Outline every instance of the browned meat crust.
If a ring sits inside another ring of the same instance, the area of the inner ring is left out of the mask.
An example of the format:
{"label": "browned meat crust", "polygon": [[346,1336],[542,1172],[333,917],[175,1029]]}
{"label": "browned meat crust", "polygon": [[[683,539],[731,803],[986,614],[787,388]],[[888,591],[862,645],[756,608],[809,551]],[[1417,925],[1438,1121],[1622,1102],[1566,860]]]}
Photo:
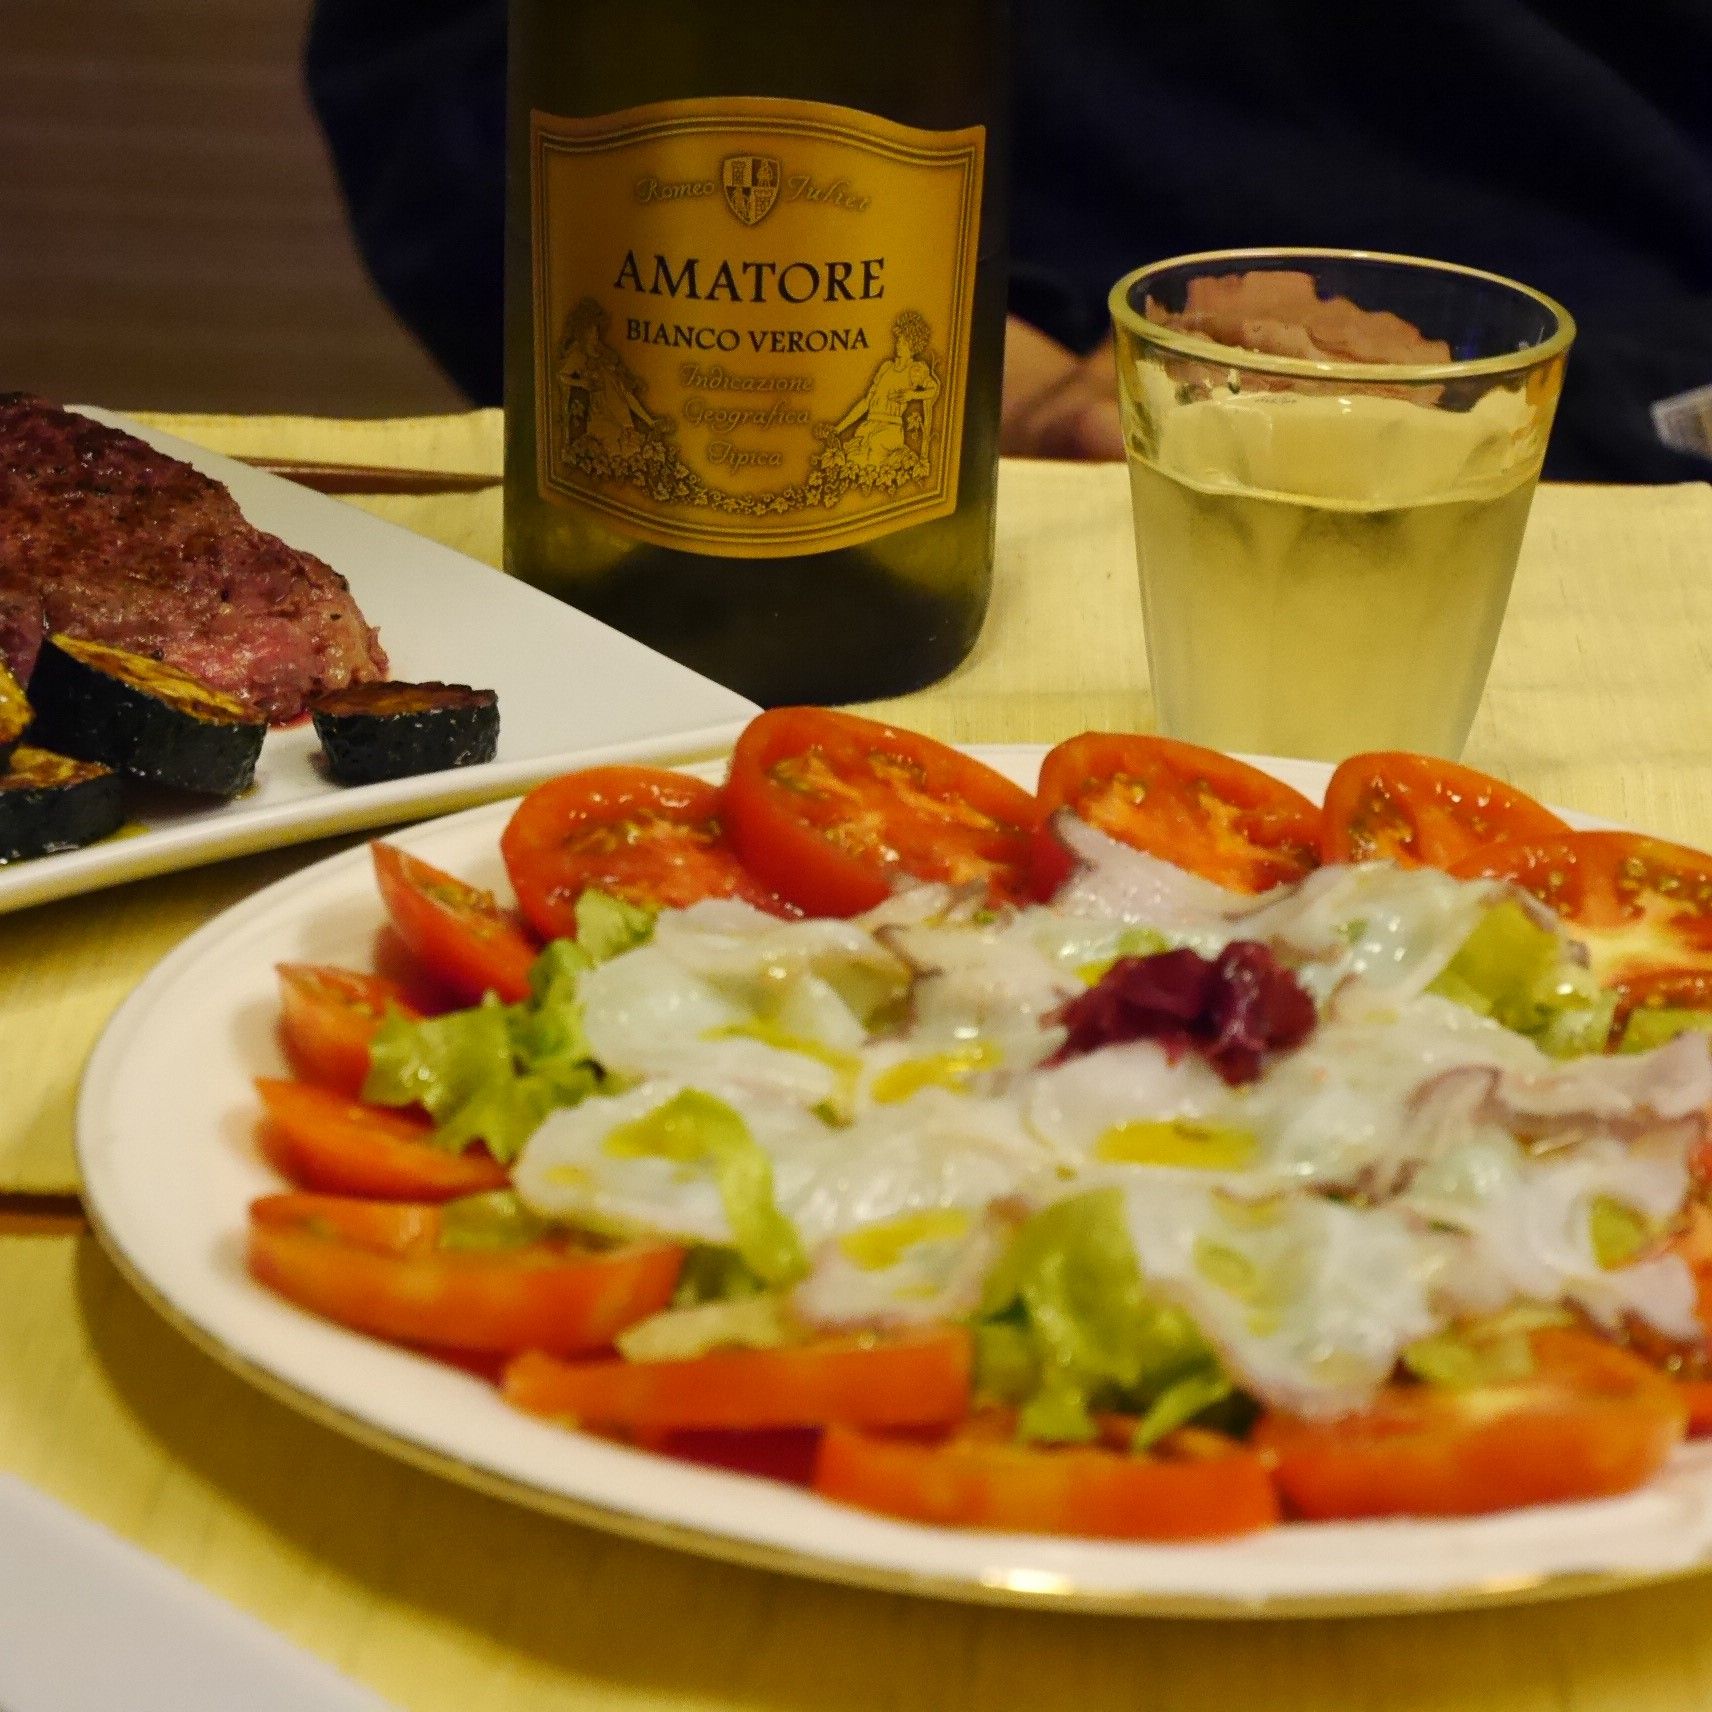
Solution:
{"label": "browned meat crust", "polygon": [[339,572],[248,524],[223,486],[135,438],[30,396],[0,394],[0,657],[25,682],[47,629],[162,659],[239,698],[275,723],[296,717],[317,694],[386,676],[387,658]]}

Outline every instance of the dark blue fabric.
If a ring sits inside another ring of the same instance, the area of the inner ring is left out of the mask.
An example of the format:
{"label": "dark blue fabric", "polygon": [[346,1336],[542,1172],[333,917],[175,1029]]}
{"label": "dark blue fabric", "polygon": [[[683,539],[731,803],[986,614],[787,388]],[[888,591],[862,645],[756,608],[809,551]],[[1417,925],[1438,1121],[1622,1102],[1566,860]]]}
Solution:
{"label": "dark blue fabric", "polygon": [[503,367],[502,267],[505,160],[505,0],[325,0],[314,9],[305,65],[311,99],[331,148],[360,251],[381,293],[452,378],[477,403],[499,402]]}
{"label": "dark blue fabric", "polygon": [[[1649,403],[1712,380],[1712,0],[1383,0],[1195,0],[1184,8],[1127,0],[1016,0],[1018,84],[1013,159],[1013,308],[1065,342],[1086,350],[1104,333],[1107,286],[1131,266],[1177,252],[1274,243],[1345,245],[1438,256],[1519,277],[1565,301],[1582,328],[1547,469],[1559,479],[1670,480],[1712,476],[1712,461],[1662,447],[1651,430]],[[310,87],[335,155],[361,248],[383,293],[475,400],[500,397],[504,6],[501,0],[318,0],[308,54]]]}

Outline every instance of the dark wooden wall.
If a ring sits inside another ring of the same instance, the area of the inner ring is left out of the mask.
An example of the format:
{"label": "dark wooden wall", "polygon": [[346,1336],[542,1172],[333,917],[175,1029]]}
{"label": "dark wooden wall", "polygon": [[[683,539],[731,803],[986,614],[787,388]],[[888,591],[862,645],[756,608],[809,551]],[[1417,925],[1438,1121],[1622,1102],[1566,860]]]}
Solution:
{"label": "dark wooden wall", "polygon": [[297,65],[310,0],[0,0],[0,391],[27,388],[61,399],[134,407],[371,415],[459,408],[459,396],[373,293],[347,236],[335,183],[302,89]]}

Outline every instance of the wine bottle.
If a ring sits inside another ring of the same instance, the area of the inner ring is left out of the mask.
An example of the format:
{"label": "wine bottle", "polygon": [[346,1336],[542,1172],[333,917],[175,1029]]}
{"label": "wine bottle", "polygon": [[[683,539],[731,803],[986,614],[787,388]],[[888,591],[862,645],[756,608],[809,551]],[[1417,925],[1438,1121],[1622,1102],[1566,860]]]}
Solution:
{"label": "wine bottle", "polygon": [[946,674],[974,645],[990,592],[1005,297],[1003,156],[1008,40],[1007,0],[750,0],[725,8],[697,0],[512,0],[507,296],[506,567],[514,573],[765,705],[858,700],[910,690]]}

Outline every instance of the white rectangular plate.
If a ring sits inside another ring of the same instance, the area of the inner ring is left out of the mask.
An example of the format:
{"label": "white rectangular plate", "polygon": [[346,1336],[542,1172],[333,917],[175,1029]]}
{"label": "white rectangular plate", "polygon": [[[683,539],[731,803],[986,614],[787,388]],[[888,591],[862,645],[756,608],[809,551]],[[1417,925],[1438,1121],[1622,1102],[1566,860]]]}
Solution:
{"label": "white rectangular plate", "polygon": [[121,835],[77,851],[0,865],[0,913],[130,880],[335,833],[423,816],[513,793],[570,768],[612,761],[683,758],[725,747],[755,710],[754,704],[525,583],[357,509],[99,409],[81,412],[131,433],[226,485],[250,522],[342,571],[368,621],[378,629],[396,679],[461,682],[497,691],[501,720],[498,754],[491,763],[350,788],[331,783],[316,766],[318,744],[307,722],[268,733],[253,788],[232,801],[142,814]]}
{"label": "white rectangular plate", "polygon": [[165,1565],[14,1478],[0,1476],[0,1704],[9,1712],[185,1712],[241,1707],[246,1712],[387,1712],[384,1702]]}

